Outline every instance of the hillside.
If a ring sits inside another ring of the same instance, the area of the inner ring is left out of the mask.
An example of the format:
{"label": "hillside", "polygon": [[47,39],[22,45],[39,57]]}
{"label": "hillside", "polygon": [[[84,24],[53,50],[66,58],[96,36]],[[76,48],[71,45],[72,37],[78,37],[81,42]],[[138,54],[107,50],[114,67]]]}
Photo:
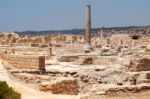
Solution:
{"label": "hillside", "polygon": [[[73,29],[69,30],[55,30],[47,31],[49,30],[45,31],[22,31],[18,32],[20,31],[16,31],[14,32],[22,35],[43,35],[58,34],[78,34],[83,35],[85,33],[85,29]],[[143,32],[147,31],[150,32],[150,26],[130,26],[128,27],[118,27],[104,28],[105,32],[108,33],[113,33],[111,34],[120,33],[130,33],[128,34],[135,33]],[[98,33],[99,30],[100,32],[100,28],[93,28],[92,31],[92,33]]]}

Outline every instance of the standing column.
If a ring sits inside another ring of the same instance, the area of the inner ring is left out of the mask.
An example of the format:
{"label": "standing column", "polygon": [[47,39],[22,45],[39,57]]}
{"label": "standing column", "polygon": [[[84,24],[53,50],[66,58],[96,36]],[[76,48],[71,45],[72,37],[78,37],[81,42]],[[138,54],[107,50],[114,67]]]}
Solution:
{"label": "standing column", "polygon": [[90,5],[86,5],[86,27],[85,40],[85,46],[84,47],[85,53],[89,53],[92,48],[91,45],[91,6]]}
{"label": "standing column", "polygon": [[86,44],[91,45],[91,6],[90,5],[86,5],[86,28],[85,41]]}
{"label": "standing column", "polygon": [[48,59],[51,59],[52,57],[52,48],[50,46],[48,49]]}

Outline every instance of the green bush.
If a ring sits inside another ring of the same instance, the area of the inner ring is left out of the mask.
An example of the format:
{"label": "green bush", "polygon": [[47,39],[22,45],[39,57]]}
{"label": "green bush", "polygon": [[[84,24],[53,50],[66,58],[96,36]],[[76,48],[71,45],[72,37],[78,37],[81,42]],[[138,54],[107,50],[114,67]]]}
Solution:
{"label": "green bush", "polygon": [[10,87],[9,87],[5,81],[0,81],[0,99],[21,99],[21,94],[20,93],[16,92]]}

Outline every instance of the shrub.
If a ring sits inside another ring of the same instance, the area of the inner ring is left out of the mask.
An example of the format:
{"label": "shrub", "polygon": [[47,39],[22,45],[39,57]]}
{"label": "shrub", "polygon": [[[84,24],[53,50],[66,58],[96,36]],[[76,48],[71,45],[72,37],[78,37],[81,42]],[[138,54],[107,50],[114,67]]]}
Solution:
{"label": "shrub", "polygon": [[0,99],[21,99],[21,94],[15,91],[10,87],[9,87],[5,81],[0,81]]}

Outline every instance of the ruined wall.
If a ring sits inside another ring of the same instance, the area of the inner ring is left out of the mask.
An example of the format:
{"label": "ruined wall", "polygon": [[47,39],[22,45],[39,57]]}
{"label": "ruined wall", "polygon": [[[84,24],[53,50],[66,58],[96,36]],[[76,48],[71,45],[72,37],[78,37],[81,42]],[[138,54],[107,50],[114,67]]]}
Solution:
{"label": "ruined wall", "polygon": [[150,69],[150,58],[135,58],[131,60],[129,65],[128,66],[129,71],[136,71],[134,72],[139,71],[149,71]]}
{"label": "ruined wall", "polygon": [[66,78],[62,77],[62,78],[55,79],[54,81],[48,82],[44,82],[40,84],[39,85],[39,89],[42,91],[46,91],[50,92],[54,94],[64,94],[73,95],[77,95],[78,93],[78,89],[77,80],[73,78]]}
{"label": "ruined wall", "polygon": [[121,62],[116,58],[112,57],[106,57],[102,56],[100,57],[94,56],[90,55],[92,56],[88,55],[90,56],[80,56],[79,59],[76,60],[75,63],[81,65],[86,65],[90,64],[99,65],[104,65],[117,64]]}
{"label": "ruined wall", "polygon": [[25,55],[20,55],[10,54],[6,54],[1,58],[3,58],[3,62],[6,66],[6,63],[8,66],[8,64],[13,67],[19,69],[32,69],[45,70],[45,57],[43,56],[39,56]]}

